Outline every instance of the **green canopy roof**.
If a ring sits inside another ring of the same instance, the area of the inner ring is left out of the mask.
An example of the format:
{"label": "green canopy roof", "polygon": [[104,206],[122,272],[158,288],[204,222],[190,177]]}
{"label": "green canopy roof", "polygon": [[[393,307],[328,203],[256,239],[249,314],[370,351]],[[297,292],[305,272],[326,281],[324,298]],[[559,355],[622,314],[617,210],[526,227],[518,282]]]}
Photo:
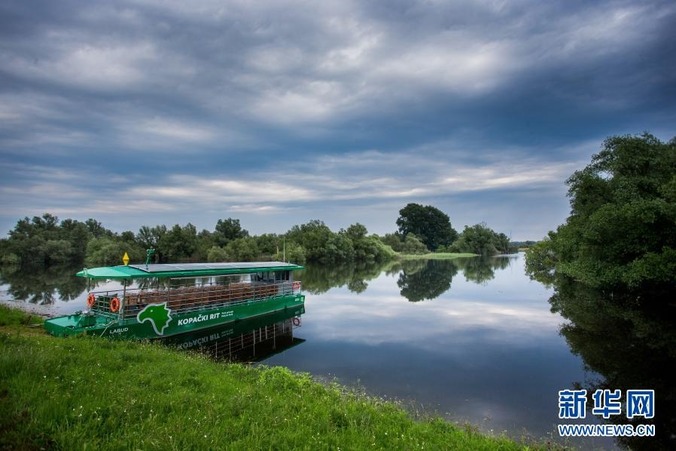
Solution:
{"label": "green canopy roof", "polygon": [[200,277],[236,274],[243,274],[273,271],[286,271],[303,269],[303,266],[281,262],[247,262],[243,263],[191,263],[169,264],[131,265],[126,266],[122,265],[108,267],[86,268],[76,274],[79,277],[84,277],[92,279],[129,279],[152,278]]}

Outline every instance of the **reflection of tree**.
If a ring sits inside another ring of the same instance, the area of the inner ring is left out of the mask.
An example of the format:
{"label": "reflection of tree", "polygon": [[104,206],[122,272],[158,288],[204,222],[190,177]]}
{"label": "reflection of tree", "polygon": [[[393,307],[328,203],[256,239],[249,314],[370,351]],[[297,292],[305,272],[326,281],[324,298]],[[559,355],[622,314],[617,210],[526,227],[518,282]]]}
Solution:
{"label": "reflection of tree", "polygon": [[80,295],[87,287],[87,279],[75,277],[75,274],[81,267],[74,268],[67,266],[52,266],[44,270],[34,271],[13,270],[4,266],[0,278],[0,283],[9,285],[8,293],[15,299],[37,304],[50,304],[59,299],[66,301],[74,299]]}
{"label": "reflection of tree", "polygon": [[621,389],[624,396],[627,389],[655,389],[655,420],[628,420],[625,415],[612,416],[610,421],[614,423],[654,423],[656,428],[656,438],[639,437],[619,439],[620,443],[635,449],[676,449],[676,387],[673,381],[672,369],[676,364],[676,332],[673,306],[646,309],[646,306],[658,306],[663,304],[650,299],[637,298],[623,299],[616,294],[604,294],[569,280],[559,277],[555,286],[556,290],[550,301],[553,312],[559,312],[571,322],[562,327],[561,334],[565,337],[573,352],[581,356],[589,368],[603,376],[604,380],[585,387],[591,394],[597,389]]}
{"label": "reflection of tree", "polygon": [[299,276],[295,276],[297,279],[302,280],[304,290],[313,294],[320,294],[325,292],[334,287],[338,287],[346,285],[351,292],[360,293],[366,290],[368,286],[367,281],[378,277],[384,268],[384,264],[372,263],[364,263],[358,264],[353,263],[349,264],[336,264],[332,265],[308,264]]}
{"label": "reflection of tree", "polygon": [[429,260],[424,262],[423,266],[416,262],[415,266],[419,266],[411,270],[411,265],[403,265],[397,284],[401,290],[401,295],[405,297],[411,302],[416,302],[428,299],[434,299],[450,289],[453,276],[457,274],[458,268],[453,260]]}
{"label": "reflection of tree", "polygon": [[500,269],[504,269],[510,265],[510,257],[475,257],[473,258],[464,258],[455,260],[456,264],[462,269],[466,280],[474,282],[478,284],[482,284],[491,280],[495,277],[495,270]]}

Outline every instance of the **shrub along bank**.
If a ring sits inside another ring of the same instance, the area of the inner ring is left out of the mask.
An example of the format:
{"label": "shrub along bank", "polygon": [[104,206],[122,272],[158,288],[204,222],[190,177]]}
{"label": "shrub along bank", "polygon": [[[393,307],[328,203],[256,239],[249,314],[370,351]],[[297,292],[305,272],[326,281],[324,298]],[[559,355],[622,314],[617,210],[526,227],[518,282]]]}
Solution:
{"label": "shrub along bank", "polygon": [[130,342],[113,342],[89,337],[55,338],[20,324],[29,322],[0,305],[0,317],[13,318],[0,328],[0,449],[363,449],[521,449],[525,447],[508,439],[483,436],[471,428],[460,428],[439,419],[416,421],[395,404],[349,392],[337,385],[321,385],[306,374],[293,373],[287,369],[212,362],[201,356],[179,352],[154,344]]}

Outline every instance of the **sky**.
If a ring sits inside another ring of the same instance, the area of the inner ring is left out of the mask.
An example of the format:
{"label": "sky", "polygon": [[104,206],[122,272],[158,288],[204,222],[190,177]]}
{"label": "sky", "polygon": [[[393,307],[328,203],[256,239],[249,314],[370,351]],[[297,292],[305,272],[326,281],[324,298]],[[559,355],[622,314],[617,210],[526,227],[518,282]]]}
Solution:
{"label": "sky", "polygon": [[675,1],[509,1],[487,0],[444,1],[156,0],[93,1],[89,0],[2,0],[0,10],[0,236],[5,236],[21,218],[51,213],[62,219],[95,219],[116,232],[158,225],[193,224],[199,229],[213,230],[218,219],[235,218],[252,234],[283,233],[293,226],[319,218],[336,231],[358,221],[378,235],[395,231],[400,209],[411,202],[434,206],[447,213],[455,230],[482,222],[516,240],[538,240],[564,222],[570,211],[565,180],[576,170],[584,168],[609,136],[649,132],[666,141],[676,136],[676,5]]}

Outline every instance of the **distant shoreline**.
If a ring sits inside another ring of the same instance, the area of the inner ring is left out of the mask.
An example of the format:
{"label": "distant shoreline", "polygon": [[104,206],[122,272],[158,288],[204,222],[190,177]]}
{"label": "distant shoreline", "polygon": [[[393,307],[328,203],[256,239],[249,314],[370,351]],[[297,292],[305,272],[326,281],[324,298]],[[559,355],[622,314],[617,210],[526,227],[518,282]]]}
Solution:
{"label": "distant shoreline", "polygon": [[395,258],[403,260],[416,260],[420,259],[429,260],[448,260],[452,259],[461,258],[474,257],[479,256],[479,254],[467,253],[438,253],[416,254],[403,254],[399,253],[401,254],[397,254]]}

